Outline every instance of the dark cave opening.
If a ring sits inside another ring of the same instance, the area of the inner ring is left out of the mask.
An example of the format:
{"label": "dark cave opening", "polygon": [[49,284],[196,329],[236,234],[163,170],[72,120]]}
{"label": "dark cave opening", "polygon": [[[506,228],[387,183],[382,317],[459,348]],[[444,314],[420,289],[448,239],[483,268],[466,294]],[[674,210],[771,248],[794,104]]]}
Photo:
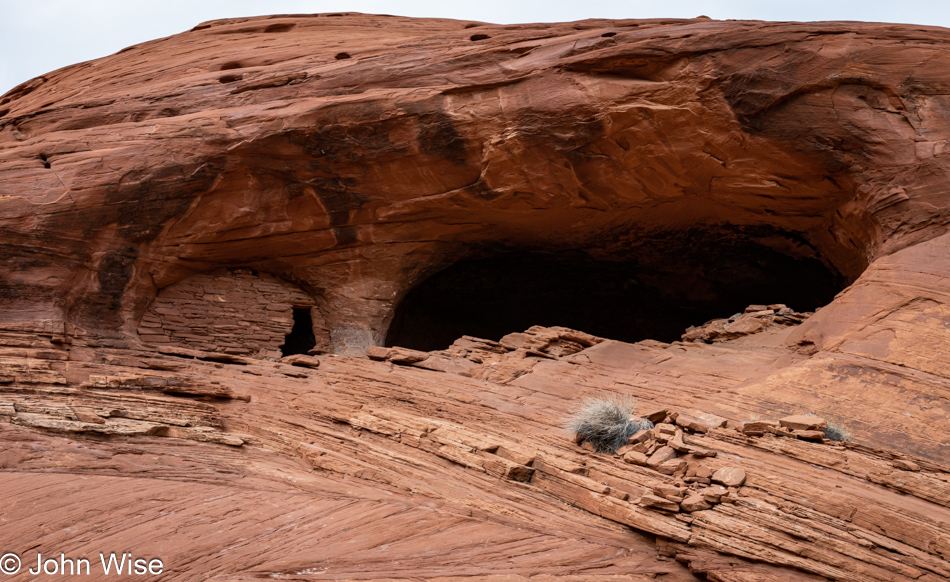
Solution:
{"label": "dark cave opening", "polygon": [[444,349],[463,334],[497,341],[507,333],[523,331],[533,325],[569,327],[610,339],[632,342],[648,339],[670,342],[678,340],[688,327],[741,312],[747,305],[783,303],[797,311],[811,311],[830,302],[849,282],[817,258],[794,258],[748,238],[712,233],[683,233],[657,243],[640,245],[611,260],[596,260],[584,251],[549,253],[527,252],[499,254],[485,258],[463,260],[435,274],[412,288],[397,307],[385,344],[428,351]]}
{"label": "dark cave opening", "polygon": [[287,334],[284,344],[280,346],[282,356],[287,356],[297,354],[306,354],[316,346],[316,339],[313,330],[313,323],[310,308],[299,308],[295,307],[293,310],[293,326],[290,333]]}

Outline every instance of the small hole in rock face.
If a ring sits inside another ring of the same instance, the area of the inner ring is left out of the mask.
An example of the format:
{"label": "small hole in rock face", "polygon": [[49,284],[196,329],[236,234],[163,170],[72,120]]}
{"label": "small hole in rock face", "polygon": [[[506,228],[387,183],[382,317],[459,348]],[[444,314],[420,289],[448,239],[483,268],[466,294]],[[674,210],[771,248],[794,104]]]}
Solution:
{"label": "small hole in rock face", "polygon": [[6,115],[11,110],[7,109],[0,109],[0,117],[2,117]]}
{"label": "small hole in rock face", "polygon": [[617,33],[615,32],[608,32],[603,34],[600,36],[607,38],[611,37],[616,36]]}
{"label": "small hole in rock face", "polygon": [[472,41],[478,41],[488,39],[490,38],[490,36],[485,34],[475,34],[470,37],[471,42]]}
{"label": "small hole in rock face", "polygon": [[347,59],[351,58],[351,55],[345,52],[341,52],[335,55],[335,59],[340,60]]}
{"label": "small hole in rock face", "polygon": [[43,161],[44,168],[49,169],[51,168],[51,164],[48,160],[48,158],[46,154],[40,154],[39,158]]}
{"label": "small hole in rock face", "polygon": [[296,23],[280,23],[276,24],[273,24],[265,28],[264,31],[266,33],[272,33],[287,32],[291,30],[296,27]]}
{"label": "small hole in rock face", "polygon": [[464,25],[463,29],[469,29],[477,27],[480,24],[471,23]]}
{"label": "small hole in rock face", "polygon": [[293,326],[291,332],[286,336],[284,344],[279,347],[283,356],[287,356],[297,354],[306,354],[315,347],[316,343],[315,337],[313,331],[313,324],[310,309],[306,307],[302,308],[295,307],[293,310]]}
{"label": "small hole in rock face", "polygon": [[229,83],[237,81],[242,79],[244,75],[226,75],[219,78],[219,83]]}
{"label": "small hole in rock face", "polygon": [[219,69],[221,71],[237,69],[242,68],[242,64],[240,62],[232,61],[233,62],[228,62],[221,65]]}

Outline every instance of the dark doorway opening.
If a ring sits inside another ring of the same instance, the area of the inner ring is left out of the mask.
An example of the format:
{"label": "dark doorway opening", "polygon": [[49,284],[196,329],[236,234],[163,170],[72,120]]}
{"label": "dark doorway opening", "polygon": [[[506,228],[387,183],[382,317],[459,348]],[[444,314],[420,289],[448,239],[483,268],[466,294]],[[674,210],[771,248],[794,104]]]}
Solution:
{"label": "dark doorway opening", "polygon": [[741,312],[747,305],[783,303],[798,311],[810,311],[828,303],[847,283],[842,276],[816,258],[794,258],[752,240],[731,234],[690,232],[642,244],[615,260],[595,260],[587,252],[519,253],[458,262],[414,287],[397,307],[385,344],[429,351],[443,349],[464,334],[497,341],[507,333],[523,331],[533,325],[569,327],[607,338],[630,342],[651,339],[667,342],[678,340],[689,326]]}
{"label": "dark doorway opening", "polygon": [[293,319],[294,323],[291,332],[286,336],[284,344],[279,347],[283,356],[287,356],[297,354],[306,354],[315,347],[316,341],[313,329],[313,323],[310,308],[295,308],[293,310]]}

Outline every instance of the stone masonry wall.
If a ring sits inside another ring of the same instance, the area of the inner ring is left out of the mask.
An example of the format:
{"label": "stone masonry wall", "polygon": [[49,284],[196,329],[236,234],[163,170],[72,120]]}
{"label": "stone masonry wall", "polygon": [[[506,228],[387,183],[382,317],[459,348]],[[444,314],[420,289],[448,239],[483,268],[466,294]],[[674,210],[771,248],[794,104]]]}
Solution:
{"label": "stone masonry wall", "polygon": [[266,273],[258,274],[248,269],[221,270],[195,275],[161,290],[140,321],[138,333],[145,343],[172,345],[198,350],[273,359],[281,358],[280,347],[293,327],[293,307],[310,307],[317,350],[329,350],[329,335],[322,316],[312,297],[294,285]]}

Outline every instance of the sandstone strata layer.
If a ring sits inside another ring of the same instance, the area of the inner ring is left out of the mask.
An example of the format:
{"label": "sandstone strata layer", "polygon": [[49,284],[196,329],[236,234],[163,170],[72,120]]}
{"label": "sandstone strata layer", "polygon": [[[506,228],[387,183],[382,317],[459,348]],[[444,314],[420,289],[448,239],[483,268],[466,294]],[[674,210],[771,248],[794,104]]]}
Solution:
{"label": "sandstone strata layer", "polygon": [[[27,548],[61,548],[69,555],[95,555],[104,544],[164,559],[168,579],[319,579],[695,580],[748,581],[819,580],[938,581],[950,575],[950,465],[884,442],[887,432],[863,428],[842,407],[836,410],[859,436],[852,442],[825,441],[783,426],[813,428],[814,416],[770,421],[801,410],[784,400],[752,395],[743,386],[777,389],[775,361],[798,358],[783,347],[721,341],[713,345],[614,342],[571,330],[538,327],[496,342],[466,337],[444,352],[421,353],[399,348],[373,351],[374,360],[337,356],[293,356],[279,363],[206,352],[167,354],[140,350],[102,349],[100,362],[69,362],[62,345],[5,341],[3,365],[9,376],[0,395],[0,482],[6,495],[1,543],[28,556]],[[661,423],[620,455],[598,454],[574,442],[561,426],[584,395],[637,394],[639,412]],[[754,414],[767,420],[742,423]]]}
{"label": "sandstone strata layer", "polygon": [[[166,558],[173,579],[417,579],[646,580],[941,580],[950,577],[950,369],[942,352],[950,339],[950,235],[945,234],[950,208],[950,32],[935,28],[847,23],[798,24],[696,20],[606,21],[514,26],[345,14],[225,20],[44,75],[0,97],[0,475],[5,502],[0,548],[94,554],[112,548]],[[496,338],[462,337],[447,349],[428,352],[383,344],[400,302],[430,275],[456,262],[513,252],[585,253],[605,262],[633,260],[656,278],[639,282],[701,304],[769,252],[823,267],[847,289],[812,315],[765,305],[694,321],[681,342],[625,343],[554,325]],[[576,445],[560,426],[585,395],[631,395],[664,426],[623,456],[601,455]],[[311,313],[315,349],[276,361],[296,308]],[[852,443],[824,442],[811,426],[782,426],[778,419],[810,412],[848,427]],[[764,250],[739,256],[722,250],[751,244]]]}

